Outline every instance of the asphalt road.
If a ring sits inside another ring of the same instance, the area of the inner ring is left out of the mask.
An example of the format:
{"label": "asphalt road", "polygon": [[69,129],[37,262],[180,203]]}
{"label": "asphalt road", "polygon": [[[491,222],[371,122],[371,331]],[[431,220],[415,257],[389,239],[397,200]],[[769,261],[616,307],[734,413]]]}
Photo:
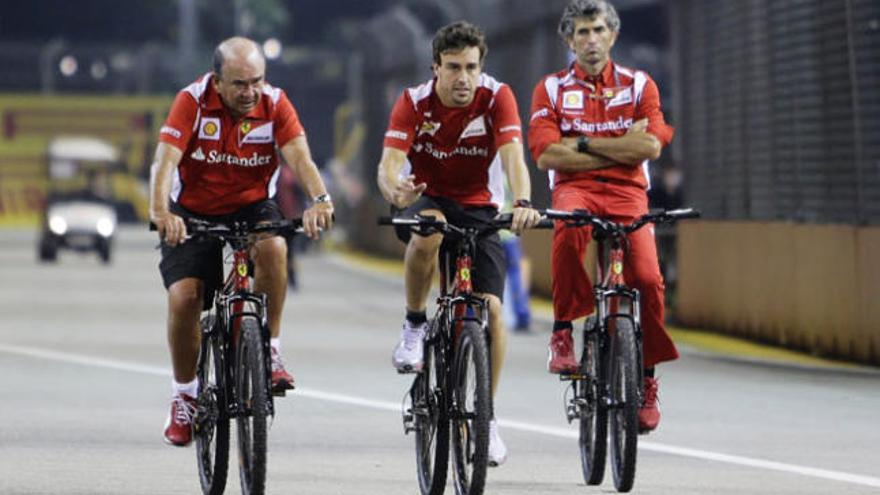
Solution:
{"label": "asphalt road", "polygon": [[[34,233],[14,230],[0,233],[0,494],[199,494],[194,449],[168,447],[160,440],[171,388],[165,336],[165,296],[156,266],[159,257],[152,234],[128,229],[121,232],[113,265],[103,267],[95,257],[66,253],[53,265],[37,264]],[[659,430],[641,438],[635,493],[668,494],[802,494],[880,493],[880,374],[757,363],[685,349],[682,360],[660,367],[663,421]],[[403,286],[398,277],[368,270],[337,254],[310,255],[301,261],[302,290],[289,296],[284,319],[284,354],[300,388],[275,404],[278,413],[270,432],[268,494],[418,494],[412,438],[403,434],[398,407],[411,379],[394,373],[389,362],[403,313]],[[531,335],[513,335],[495,408],[511,455],[507,465],[490,471],[486,494],[613,493],[609,472],[601,487],[585,487],[581,477],[575,429],[565,423],[562,400],[564,385],[545,371],[546,325]],[[233,473],[227,491],[238,494],[238,479]]]}

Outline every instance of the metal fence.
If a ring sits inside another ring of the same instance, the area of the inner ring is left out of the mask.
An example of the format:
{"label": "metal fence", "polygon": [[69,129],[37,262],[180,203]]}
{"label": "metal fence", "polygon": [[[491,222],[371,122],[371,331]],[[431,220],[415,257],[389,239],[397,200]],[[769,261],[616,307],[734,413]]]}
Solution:
{"label": "metal fence", "polygon": [[689,200],[699,205],[707,217],[717,219],[776,220],[815,223],[880,224],[880,45],[880,2],[873,0],[747,0],[739,1],[681,0],[669,2],[675,71],[675,117],[679,128],[674,149],[687,174]]}

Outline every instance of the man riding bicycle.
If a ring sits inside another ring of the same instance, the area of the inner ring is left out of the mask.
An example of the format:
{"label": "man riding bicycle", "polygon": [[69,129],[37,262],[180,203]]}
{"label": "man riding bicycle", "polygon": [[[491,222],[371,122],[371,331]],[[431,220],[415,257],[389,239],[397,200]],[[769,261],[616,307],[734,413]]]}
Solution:
{"label": "man riding bicycle", "polygon": [[[196,369],[200,340],[199,319],[202,309],[211,302],[213,292],[222,282],[222,248],[218,242],[186,242],[186,218],[201,218],[216,222],[246,221],[252,223],[282,219],[282,215],[274,199],[279,163],[278,151],[297,174],[306,190],[314,199],[313,204],[303,215],[304,232],[311,238],[317,238],[320,230],[332,226],[333,205],[311,156],[302,125],[294,108],[284,91],[264,82],[265,60],[257,44],[248,39],[236,37],[221,42],[214,51],[213,69],[178,93],[160,133],[160,140],[151,170],[150,217],[163,241],[160,269],[168,295],[168,339],[174,375],[171,408],[164,432],[166,442],[183,447],[191,442],[194,406],[198,388]],[[281,237],[267,236],[256,243],[253,251],[255,290],[268,295],[268,324],[271,336],[272,386],[274,393],[293,388],[294,379],[285,369],[280,354],[280,323],[286,291],[286,245]]]}
{"label": "man riding bicycle", "polygon": [[[487,49],[483,33],[471,23],[457,22],[441,28],[433,38],[433,79],[419,86],[406,89],[394,104],[378,170],[378,183],[384,198],[405,215],[431,215],[461,227],[480,226],[496,215],[503,200],[503,172],[515,197],[512,230],[518,232],[539,222],[539,214],[530,205],[530,183],[521,141],[521,126],[515,99],[510,87],[481,72]],[[424,339],[427,326],[426,303],[442,238],[441,234],[422,235],[399,230],[398,235],[407,245],[405,257],[406,315],[400,339],[392,358],[394,366],[400,371],[419,371],[423,365]],[[474,289],[488,301],[491,338],[492,392],[496,390],[506,348],[506,337],[501,306],[505,274],[504,252],[497,234],[479,238],[474,268]],[[490,423],[489,459],[491,464],[500,465],[506,460],[507,452],[494,419]]]}
{"label": "man riding bicycle", "polygon": [[[647,212],[648,161],[659,157],[662,147],[670,143],[674,130],[664,122],[657,85],[645,72],[622,67],[610,60],[610,52],[619,34],[620,20],[613,6],[604,0],[574,0],[564,9],[558,32],[577,58],[567,69],[544,77],[534,88],[528,139],[530,150],[540,169],[549,170],[553,207],[559,210],[585,209],[618,222],[630,222]],[[640,430],[655,430],[660,419],[657,397],[658,384],[654,374],[654,365],[679,357],[674,344],[664,328],[664,286],[658,263],[653,229],[644,228],[629,234],[630,246],[624,275],[627,283],[640,291],[645,371],[644,404],[639,413]],[[557,224],[552,249],[554,328],[549,347],[549,372],[554,373],[574,372],[577,368],[572,339],[572,320],[586,316],[594,310],[590,282],[582,261],[590,238],[589,227],[574,229]]]}

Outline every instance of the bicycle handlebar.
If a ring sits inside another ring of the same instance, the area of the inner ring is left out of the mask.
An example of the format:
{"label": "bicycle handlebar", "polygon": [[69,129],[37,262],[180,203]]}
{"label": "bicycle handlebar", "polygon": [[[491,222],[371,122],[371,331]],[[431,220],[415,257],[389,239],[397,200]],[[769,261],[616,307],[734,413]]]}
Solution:
{"label": "bicycle handlebar", "polygon": [[647,213],[629,224],[621,224],[592,214],[586,210],[565,211],[549,209],[539,211],[545,218],[562,221],[573,226],[580,226],[591,225],[600,231],[609,232],[618,231],[629,233],[634,231],[649,223],[673,223],[682,219],[697,218],[701,216],[700,210],[692,208],[670,210],[663,210]]}
{"label": "bicycle handlebar", "polygon": [[[454,232],[462,235],[467,229],[461,228],[441,220],[437,220],[435,216],[428,216],[415,215],[411,217],[391,217],[383,216],[378,219],[378,225],[391,225],[417,227],[426,232],[436,232],[441,233]],[[485,227],[477,231],[482,232],[491,230],[508,229],[512,226],[513,213],[502,213],[487,222]],[[536,229],[553,229],[553,221],[543,218],[540,222],[531,228]]]}
{"label": "bicycle handlebar", "polygon": [[[278,220],[253,224],[246,222],[218,223],[200,219],[188,218],[185,222],[187,230],[186,239],[208,238],[231,239],[242,239],[257,233],[268,232],[285,233],[283,232],[304,233],[302,219],[300,218]],[[150,221],[149,226],[150,231],[158,230],[154,223]]]}

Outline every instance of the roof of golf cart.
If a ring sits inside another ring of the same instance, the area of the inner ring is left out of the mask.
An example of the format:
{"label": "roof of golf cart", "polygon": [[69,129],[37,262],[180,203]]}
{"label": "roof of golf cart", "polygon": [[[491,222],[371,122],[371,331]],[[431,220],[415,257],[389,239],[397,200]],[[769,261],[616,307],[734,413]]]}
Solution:
{"label": "roof of golf cart", "polygon": [[76,160],[101,161],[113,162],[118,160],[119,156],[118,150],[111,144],[101,139],[90,137],[57,137],[50,142],[48,150],[49,156],[53,158]]}

